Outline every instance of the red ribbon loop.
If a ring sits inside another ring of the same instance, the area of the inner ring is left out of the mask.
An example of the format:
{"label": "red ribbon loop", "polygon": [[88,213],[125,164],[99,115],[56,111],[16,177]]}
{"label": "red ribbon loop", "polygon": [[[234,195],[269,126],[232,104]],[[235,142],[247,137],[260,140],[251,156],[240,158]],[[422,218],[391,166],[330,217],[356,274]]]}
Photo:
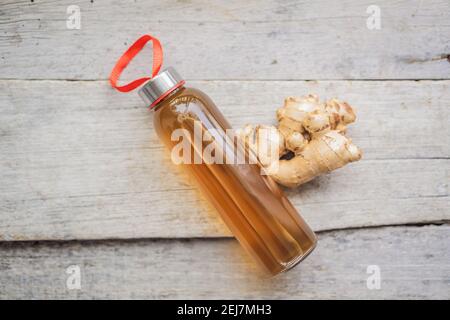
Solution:
{"label": "red ribbon loop", "polygon": [[[163,54],[162,47],[158,39],[153,37],[149,35],[144,35],[131,45],[128,49],[119,59],[113,69],[111,73],[109,78],[111,86],[121,92],[127,92],[131,91],[135,89],[148,80],[157,75],[162,65],[163,61]],[[152,77],[145,77],[137,79],[127,84],[122,86],[118,86],[117,83],[121,74],[126,67],[133,58],[142,50],[145,45],[149,41],[153,41],[153,60]]]}

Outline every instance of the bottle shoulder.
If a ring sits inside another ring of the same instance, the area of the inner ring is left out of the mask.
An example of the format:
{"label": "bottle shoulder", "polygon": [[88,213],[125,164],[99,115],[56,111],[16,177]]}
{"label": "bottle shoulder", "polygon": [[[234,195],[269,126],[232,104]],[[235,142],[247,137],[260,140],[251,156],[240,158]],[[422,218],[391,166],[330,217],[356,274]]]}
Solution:
{"label": "bottle shoulder", "polygon": [[209,96],[207,94],[200,90],[196,88],[190,87],[183,87],[180,91],[177,96],[190,96],[194,98],[198,98],[202,100],[210,100]]}
{"label": "bottle shoulder", "polygon": [[[164,109],[180,109],[179,106],[187,105],[186,106],[187,109],[189,105],[196,105],[197,107],[209,109],[209,108],[214,107],[214,103],[205,93],[198,89],[189,87],[183,87],[167,99],[161,102],[156,111],[158,113],[163,112]],[[193,109],[192,107],[188,109]]]}
{"label": "bottle shoulder", "polygon": [[192,118],[198,119],[201,121],[211,121],[219,123],[222,127],[226,128],[230,126],[220,111],[211,99],[205,93],[198,89],[189,87],[183,87],[174,94],[164,101],[161,104],[155,111],[153,121],[156,127],[166,127],[165,124],[172,123],[171,127],[175,126],[175,123],[179,117],[183,117],[188,116]]}

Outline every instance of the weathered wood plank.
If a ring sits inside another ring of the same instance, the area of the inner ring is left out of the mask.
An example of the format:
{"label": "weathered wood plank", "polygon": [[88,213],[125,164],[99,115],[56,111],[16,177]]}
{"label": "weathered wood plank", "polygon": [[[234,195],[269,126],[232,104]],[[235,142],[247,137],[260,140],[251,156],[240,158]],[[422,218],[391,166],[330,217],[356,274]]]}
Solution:
{"label": "weathered wood plank", "polygon": [[[294,2],[282,1],[225,1],[212,3],[203,0],[183,1],[138,1],[132,2],[110,1],[47,1],[1,3],[0,38],[1,55],[0,64],[0,77],[18,79],[106,79],[115,61],[126,47],[140,35],[148,32],[159,37],[164,42],[167,65],[174,65],[188,79],[360,79],[449,79],[450,65],[448,60],[450,41],[450,2],[446,0],[422,1],[398,1],[380,0],[376,3],[381,11],[381,30],[367,29],[367,8],[374,3],[370,0]],[[68,6],[76,4],[81,8],[81,30],[69,30],[66,25]],[[130,76],[149,68],[150,54],[149,49],[147,57],[138,60]]]}
{"label": "weathered wood plank", "polygon": [[[88,239],[166,237],[205,237],[228,236],[229,233],[215,214],[170,161],[154,134],[150,114],[134,94],[124,95],[113,92],[105,82],[27,81],[0,81],[0,182],[0,240]],[[395,224],[433,222],[450,219],[448,188],[449,174],[449,138],[448,119],[450,99],[449,81],[392,82],[362,81],[352,82],[340,81],[326,82],[203,81],[191,83],[211,95],[235,127],[248,123],[274,123],[274,110],[286,95],[316,92],[326,97],[339,96],[356,105],[359,119],[348,131],[353,139],[364,151],[364,159],[288,193],[289,197],[316,230]]]}
{"label": "weathered wood plank", "polygon": [[[0,243],[0,298],[49,299],[98,298],[151,298],[155,299],[166,298],[212,299],[217,298],[246,298],[291,299],[300,298],[315,299],[319,298],[388,299],[449,299],[450,255],[448,238],[450,226],[439,226],[382,228],[325,233],[320,235],[319,245],[313,254],[298,266],[286,273],[270,279],[264,278],[234,240],[229,239],[207,240],[179,240],[76,243]],[[66,286],[67,277],[66,268],[74,264],[80,268],[81,290],[68,290]],[[380,273],[380,289],[369,290],[367,284],[369,264],[378,266]]]}

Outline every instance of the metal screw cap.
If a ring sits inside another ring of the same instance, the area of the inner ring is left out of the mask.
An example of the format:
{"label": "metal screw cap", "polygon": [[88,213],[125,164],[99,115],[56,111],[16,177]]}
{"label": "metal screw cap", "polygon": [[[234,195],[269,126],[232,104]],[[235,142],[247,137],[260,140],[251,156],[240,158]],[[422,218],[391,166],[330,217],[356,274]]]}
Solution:
{"label": "metal screw cap", "polygon": [[176,88],[180,86],[184,81],[174,68],[170,67],[161,72],[142,86],[138,93],[147,105],[152,107],[161,99]]}

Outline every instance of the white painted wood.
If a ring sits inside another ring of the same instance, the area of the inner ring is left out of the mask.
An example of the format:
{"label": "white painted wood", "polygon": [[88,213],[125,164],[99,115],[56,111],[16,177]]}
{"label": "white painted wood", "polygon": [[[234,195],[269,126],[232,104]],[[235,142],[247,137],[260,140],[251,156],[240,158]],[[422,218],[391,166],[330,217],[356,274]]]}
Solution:
{"label": "white painted wood", "polygon": [[[218,217],[170,161],[153,132],[151,115],[134,94],[125,95],[112,91],[106,82],[32,81],[0,81],[0,240],[36,240],[174,237],[217,237],[230,235]],[[395,82],[359,81],[304,82],[288,81],[199,81],[190,83],[211,95],[234,126],[238,127],[248,123],[275,123],[274,112],[285,96],[315,92],[327,98],[337,96],[347,100],[357,107],[358,121],[349,128],[349,134],[364,151],[363,160],[320,178],[296,190],[288,191],[289,198],[317,231],[353,227],[431,222],[450,220],[448,188],[449,174],[449,151],[448,106],[450,102],[449,81],[399,81]]]}
{"label": "white painted wood", "polygon": [[[106,79],[119,55],[141,34],[150,33],[160,38],[165,48],[166,65],[176,66],[187,79],[298,79],[449,79],[450,65],[448,60],[450,41],[450,2],[446,0],[420,1],[359,0],[345,1],[322,0],[302,2],[298,1],[240,0],[210,2],[205,0],[179,1],[71,1],[48,1],[11,1],[0,4],[1,17],[0,24],[0,77],[12,79]],[[75,4],[81,8],[81,30],[69,30],[66,25],[68,6]],[[381,30],[367,29],[368,7],[374,4],[380,7],[381,13]],[[128,78],[151,67],[149,49],[146,55],[138,60]]]}
{"label": "white painted wood", "polygon": [[[448,287],[450,276],[449,225],[439,226],[382,228],[325,233],[320,235],[319,245],[311,256],[293,269],[274,278],[264,278],[255,265],[245,254],[235,240],[229,239],[206,240],[114,241],[109,242],[20,244],[4,242],[0,244],[0,298],[44,299],[107,298],[193,299],[242,298],[293,299],[297,298],[318,299],[332,298],[373,299],[450,299]],[[67,277],[66,268],[72,265],[79,265],[81,273],[81,290],[68,290],[66,286]],[[369,264],[378,266],[381,278],[380,290],[368,290],[367,284]]]}
{"label": "white painted wood", "polygon": [[[217,80],[189,82],[209,94],[236,128],[248,123],[275,123],[274,111],[285,96],[315,92],[327,98],[337,96],[357,107],[358,121],[348,132],[364,151],[363,160],[286,193],[316,231],[324,230],[450,221],[449,191],[449,81],[291,81],[310,79],[449,79],[450,65],[450,2],[446,0],[422,1],[376,1],[381,10],[381,30],[366,29],[367,8],[373,1],[341,1],[321,0],[310,2],[236,0],[217,2],[202,0],[176,1],[45,1],[0,3],[0,79],[40,79],[44,81],[0,80],[0,298],[330,298],[428,298],[449,299],[449,226],[371,228],[321,233],[318,250],[297,268],[274,279],[262,279],[255,266],[233,239],[100,241],[90,242],[58,242],[71,239],[227,237],[231,235],[211,208],[169,161],[153,131],[151,117],[134,94],[122,95],[112,91],[105,81],[45,81],[53,79],[105,80],[119,55],[143,32],[159,36],[165,48],[165,66],[174,65],[187,80]],[[134,78],[150,66],[151,50],[147,47],[124,74],[124,79]],[[69,291],[65,286],[68,265],[80,265],[82,273],[82,290]],[[367,290],[367,266],[376,264],[381,268],[382,285],[380,290]],[[81,7],[81,30],[67,30],[67,6],[75,4]],[[18,243],[13,240],[57,240],[49,243]]]}

